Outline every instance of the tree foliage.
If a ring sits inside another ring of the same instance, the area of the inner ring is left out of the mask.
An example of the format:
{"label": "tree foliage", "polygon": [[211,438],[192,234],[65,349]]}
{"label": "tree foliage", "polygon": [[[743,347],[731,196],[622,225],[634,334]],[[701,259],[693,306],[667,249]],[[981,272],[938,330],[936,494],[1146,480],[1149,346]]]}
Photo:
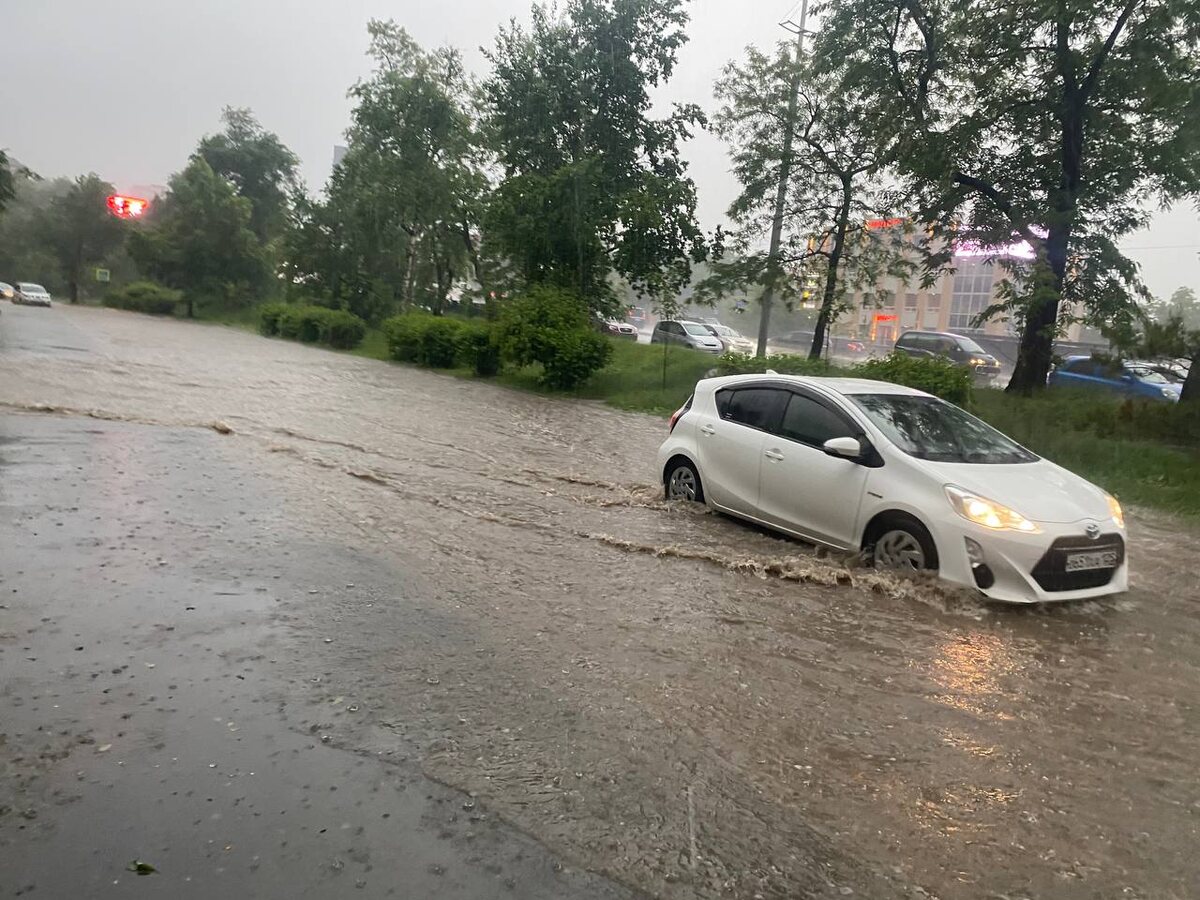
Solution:
{"label": "tree foliage", "polygon": [[666,118],[652,117],[650,92],[671,77],[678,51],[686,41],[684,0],[568,0],[561,10],[534,5],[529,28],[513,23],[502,30],[488,56],[493,68],[483,85],[487,134],[503,175],[486,212],[484,234],[494,255],[509,259],[525,282],[554,284],[572,290],[594,309],[615,307],[608,276],[616,271],[641,294],[656,297],[676,292],[689,279],[689,259],[701,254],[703,241],[695,219],[696,192],[678,147],[705,120],[697,106],[676,106]]}
{"label": "tree foliage", "polygon": [[144,273],[184,292],[189,317],[193,316],[197,298],[242,303],[262,295],[270,285],[271,267],[252,226],[253,203],[239,195],[233,183],[215,172],[202,156],[195,155],[184,170],[171,177],[167,194],[152,208],[152,215],[130,234],[129,250]]}
{"label": "tree foliage", "polygon": [[299,160],[280,140],[277,135],[264,129],[250,109],[226,107],[222,115],[224,131],[202,138],[196,152],[215,172],[233,183],[239,194],[252,202],[251,228],[263,244],[276,239],[285,227],[289,196],[297,186],[296,170]]}
{"label": "tree foliage", "polygon": [[1147,222],[1147,202],[1172,200],[1200,191],[1200,13],[1194,0],[1035,0],[1015,5],[962,4],[944,0],[847,0],[822,5],[823,29],[816,42],[819,63],[869,99],[868,123],[890,139],[893,156],[925,219],[989,247],[1003,247],[1019,235],[1036,251],[1031,273],[1013,287],[1001,308],[1023,323],[1020,351],[1010,389],[1024,393],[1044,385],[1054,338],[1062,323],[1077,315],[1097,322],[1128,314],[1132,297],[1143,293],[1136,266],[1117,250],[1116,239]]}
{"label": "tree foliage", "polygon": [[348,137],[348,152],[332,176],[323,201],[299,201],[288,250],[291,277],[317,295],[376,320],[396,304],[425,306],[440,313],[453,286],[471,275],[480,200],[485,186],[472,108],[473,87],[457,51],[446,47],[426,52],[403,29],[391,22],[370,22],[370,53],[376,65],[372,75],[350,89],[356,104]]}
{"label": "tree foliage", "polygon": [[78,302],[86,269],[103,261],[122,246],[126,231],[125,223],[110,214],[106,204],[107,197],[115,192],[113,186],[92,173],[75,179],[65,191],[53,197],[45,214],[40,220],[38,231],[44,246],[51,253],[66,284],[71,302]]}
{"label": "tree foliage", "polygon": [[[904,251],[916,249],[905,228],[868,230],[867,222],[889,216],[892,198],[879,188],[887,164],[886,147],[864,114],[863,100],[835,77],[817,73],[793,52],[791,43],[780,43],[770,55],[750,46],[742,60],[727,64],[715,92],[721,104],[715,118],[718,133],[730,144],[734,173],[742,188],[728,211],[736,229],[730,234],[729,257],[716,261],[704,291],[714,293],[749,284],[759,284],[787,302],[811,296],[818,304],[810,357],[820,357],[828,330],[845,306],[843,298],[852,273],[868,283],[904,267]],[[779,254],[773,261],[764,247],[774,221],[777,189],[784,171],[788,172]]]}

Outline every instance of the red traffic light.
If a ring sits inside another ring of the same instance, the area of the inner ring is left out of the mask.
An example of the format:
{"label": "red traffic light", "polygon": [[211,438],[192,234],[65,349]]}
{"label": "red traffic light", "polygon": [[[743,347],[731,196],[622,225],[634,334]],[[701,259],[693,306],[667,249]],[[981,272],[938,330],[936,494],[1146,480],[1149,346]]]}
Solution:
{"label": "red traffic light", "polygon": [[143,215],[149,206],[149,201],[145,199],[121,195],[110,195],[107,199],[107,208],[117,217],[125,219],[137,218]]}

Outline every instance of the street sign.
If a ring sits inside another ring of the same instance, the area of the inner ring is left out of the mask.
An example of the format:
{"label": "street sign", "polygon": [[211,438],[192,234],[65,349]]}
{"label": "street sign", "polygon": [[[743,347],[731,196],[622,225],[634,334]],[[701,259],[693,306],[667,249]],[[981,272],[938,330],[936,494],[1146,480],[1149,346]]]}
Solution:
{"label": "street sign", "polygon": [[97,268],[95,271],[95,280],[99,283],[109,283],[111,279],[111,274],[109,269],[103,268]]}

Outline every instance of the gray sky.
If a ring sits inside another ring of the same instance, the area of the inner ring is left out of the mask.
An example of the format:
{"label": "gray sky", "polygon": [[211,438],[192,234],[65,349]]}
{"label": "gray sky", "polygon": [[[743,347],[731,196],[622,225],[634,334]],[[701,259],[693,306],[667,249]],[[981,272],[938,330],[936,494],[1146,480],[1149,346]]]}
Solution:
{"label": "gray sky", "polygon": [[[134,0],[0,0],[0,33],[5,35],[0,82],[0,145],[45,177],[94,171],[126,191],[137,185],[160,184],[183,164],[203,134],[217,130],[222,106],[248,106],[301,157],[303,175],[313,190],[322,186],[331,166],[333,147],[350,121],[346,89],[367,71],[365,26],[369,18],[393,18],[427,46],[448,43],[463,49],[469,66],[484,72],[479,46],[490,45],[498,26],[512,17],[527,17],[529,0]],[[794,7],[794,0],[692,0],[690,41],[682,53],[676,75],[660,99],[690,101],[712,110],[712,85],[724,62],[752,42],[764,46],[787,35],[775,24]],[[1182,283],[1200,290],[1200,217],[1190,205],[1157,216],[1152,227],[1126,241],[1154,293],[1167,294]],[[735,190],[722,143],[711,135],[701,135],[686,150],[699,191],[701,220],[708,228],[720,222]]]}

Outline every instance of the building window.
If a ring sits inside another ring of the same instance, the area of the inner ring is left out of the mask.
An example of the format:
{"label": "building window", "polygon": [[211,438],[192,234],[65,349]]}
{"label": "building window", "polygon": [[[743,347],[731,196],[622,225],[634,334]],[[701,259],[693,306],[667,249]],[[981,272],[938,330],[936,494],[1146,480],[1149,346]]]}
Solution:
{"label": "building window", "polygon": [[948,327],[952,330],[963,330],[975,328],[976,317],[992,303],[993,279],[992,265],[984,259],[960,258],[954,275]]}
{"label": "building window", "polygon": [[914,292],[908,292],[905,296],[905,309],[910,309],[915,310],[917,307],[918,294]]}

